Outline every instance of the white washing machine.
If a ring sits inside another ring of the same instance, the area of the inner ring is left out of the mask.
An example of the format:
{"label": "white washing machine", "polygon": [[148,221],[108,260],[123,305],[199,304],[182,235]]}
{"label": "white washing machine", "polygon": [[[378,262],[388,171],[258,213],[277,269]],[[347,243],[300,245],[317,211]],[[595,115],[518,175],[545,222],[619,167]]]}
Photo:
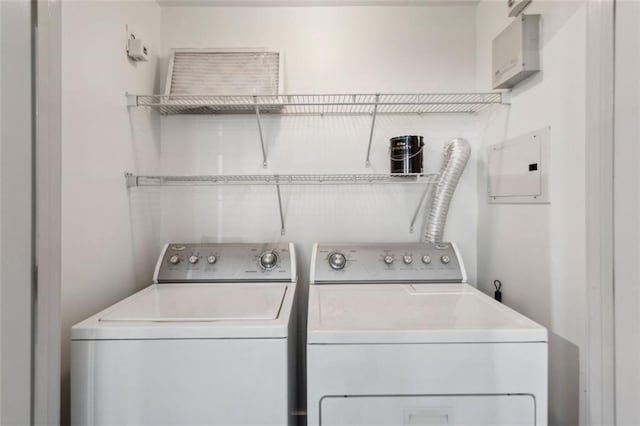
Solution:
{"label": "white washing machine", "polygon": [[72,424],[80,425],[293,425],[295,373],[293,340],[295,333],[292,315],[296,289],[296,263],[294,245],[285,243],[268,244],[168,244],[161,253],[154,275],[154,284],[72,327],[71,360]]}
{"label": "white washing machine", "polygon": [[467,425],[482,426],[531,425],[542,426],[547,424],[547,364],[548,338],[546,329],[468,285],[462,260],[453,243],[394,244],[316,244],[312,255],[307,338],[307,406],[309,426],[404,425]]}

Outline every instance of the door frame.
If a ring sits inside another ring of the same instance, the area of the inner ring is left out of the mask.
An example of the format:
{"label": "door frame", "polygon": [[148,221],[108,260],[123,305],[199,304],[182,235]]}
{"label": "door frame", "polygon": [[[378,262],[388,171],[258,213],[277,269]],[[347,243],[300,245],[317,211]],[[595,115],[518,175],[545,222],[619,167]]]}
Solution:
{"label": "door frame", "polygon": [[61,66],[62,57],[61,0],[33,0],[36,17],[35,46],[34,50],[35,66],[34,85],[36,94],[35,101],[37,112],[35,127],[35,150],[34,154],[35,170],[35,258],[37,274],[34,303],[32,412],[34,425],[54,425],[60,423],[61,337],[61,210],[62,122],[61,87],[62,83]]}
{"label": "door frame", "polygon": [[581,424],[615,425],[615,350],[614,327],[614,218],[613,213],[614,153],[615,23],[615,0],[589,0],[587,4],[587,28],[586,147],[586,183],[587,287],[588,307],[587,342],[587,406],[581,410],[582,415]]}

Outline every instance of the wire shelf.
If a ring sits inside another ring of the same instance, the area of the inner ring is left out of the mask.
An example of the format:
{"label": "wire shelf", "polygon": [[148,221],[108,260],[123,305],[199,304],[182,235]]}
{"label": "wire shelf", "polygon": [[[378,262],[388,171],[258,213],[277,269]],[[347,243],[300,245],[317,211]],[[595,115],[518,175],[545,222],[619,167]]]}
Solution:
{"label": "wire shelf", "polygon": [[126,173],[125,178],[128,187],[159,186],[199,186],[222,185],[331,185],[344,184],[348,185],[359,184],[433,184],[438,182],[438,174],[405,174],[401,175],[387,174],[293,174],[271,175],[210,175],[188,176],[145,176]]}
{"label": "wire shelf", "polygon": [[462,113],[476,113],[491,105],[508,103],[507,92],[485,92],[483,93],[441,93],[405,94],[335,94],[313,95],[190,95],[129,95],[129,106],[150,107],[165,115],[184,114],[243,114],[254,113],[292,115],[370,115],[375,113],[384,115],[401,114]]}

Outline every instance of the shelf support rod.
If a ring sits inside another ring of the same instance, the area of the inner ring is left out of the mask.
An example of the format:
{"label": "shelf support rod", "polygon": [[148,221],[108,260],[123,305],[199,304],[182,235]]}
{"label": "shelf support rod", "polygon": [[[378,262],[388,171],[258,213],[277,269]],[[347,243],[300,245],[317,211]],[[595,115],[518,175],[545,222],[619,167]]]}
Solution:
{"label": "shelf support rod", "polygon": [[276,180],[276,188],[278,201],[280,218],[281,226],[281,235],[285,235],[285,225],[283,211],[281,194],[280,187],[278,180]]}
{"label": "shelf support rod", "polygon": [[378,105],[380,94],[376,94],[375,97],[375,101],[374,108],[372,114],[372,119],[370,132],[367,151],[366,158],[366,167],[370,167],[370,155],[372,142],[374,131]]}
{"label": "shelf support rod", "polygon": [[416,209],[413,216],[412,220],[410,224],[409,232],[413,234],[414,228],[414,226],[422,206],[424,203],[427,196],[435,186],[435,185],[431,183],[427,183]]}
{"label": "shelf support rod", "polygon": [[266,168],[267,166],[267,160],[265,148],[261,123],[261,120],[260,111],[258,103],[257,96],[254,96],[255,112],[256,115],[259,134],[262,152],[263,160],[263,167]]}

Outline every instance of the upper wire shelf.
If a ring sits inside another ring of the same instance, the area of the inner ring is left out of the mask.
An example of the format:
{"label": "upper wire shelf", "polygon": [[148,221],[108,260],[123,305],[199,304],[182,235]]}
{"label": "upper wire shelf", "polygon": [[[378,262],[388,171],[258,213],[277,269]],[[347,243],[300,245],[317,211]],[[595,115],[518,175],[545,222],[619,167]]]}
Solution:
{"label": "upper wire shelf", "polygon": [[267,154],[261,120],[261,114],[298,115],[370,115],[371,121],[365,163],[367,167],[370,166],[370,155],[377,115],[390,115],[468,113],[476,113],[491,105],[502,104],[509,104],[509,92],[482,92],[480,93],[433,93],[411,94],[363,94],[255,95],[145,95],[127,94],[127,102],[129,107],[146,107],[154,109],[165,115],[184,114],[254,114],[257,119],[257,127],[262,155],[263,167],[267,167]]}
{"label": "upper wire shelf", "polygon": [[184,114],[213,114],[254,113],[257,109],[260,113],[288,115],[345,115],[400,114],[461,113],[476,113],[491,105],[508,103],[508,92],[483,92],[481,93],[432,93],[410,94],[318,94],[296,95],[142,95],[128,95],[128,106],[150,107],[165,115]]}

